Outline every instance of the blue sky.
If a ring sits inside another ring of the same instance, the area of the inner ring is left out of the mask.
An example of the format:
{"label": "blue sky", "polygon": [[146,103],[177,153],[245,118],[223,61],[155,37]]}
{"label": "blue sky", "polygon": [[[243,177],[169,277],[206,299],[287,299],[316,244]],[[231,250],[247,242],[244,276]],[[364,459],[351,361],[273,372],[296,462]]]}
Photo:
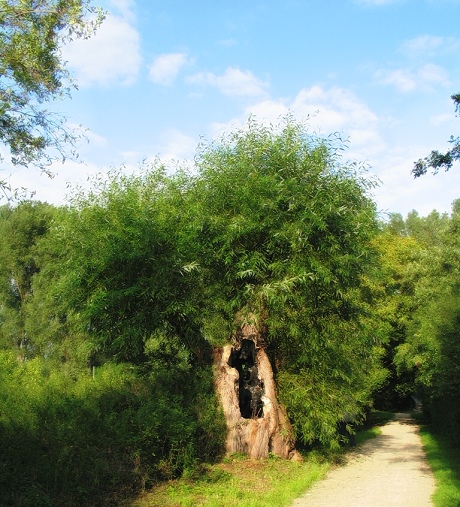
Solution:
{"label": "blue sky", "polygon": [[406,214],[414,208],[424,215],[435,209],[442,212],[450,210],[452,200],[460,197],[460,163],[449,172],[414,180],[409,173],[414,161],[435,149],[447,150],[449,135],[460,135],[460,118],[455,116],[451,95],[460,92],[460,0],[220,0],[208,1],[105,0],[98,3],[110,13],[96,35],[89,40],[73,42],[64,48],[64,56],[79,87],[68,100],[56,105],[67,117],[70,123],[83,124],[88,130],[89,143],[81,146],[81,157],[85,164],[68,163],[54,168],[58,175],[51,180],[30,170],[15,170],[11,183],[35,189],[37,198],[55,203],[63,203],[67,184],[82,183],[90,175],[123,165],[130,171],[136,170],[142,160],[158,157],[164,159],[191,160],[201,135],[210,139],[244,124],[251,113],[259,121],[279,123],[279,118],[290,113],[301,121],[308,119],[311,130],[326,135],[336,131],[351,142],[344,158],[367,162],[382,184],[374,193],[379,210]]}

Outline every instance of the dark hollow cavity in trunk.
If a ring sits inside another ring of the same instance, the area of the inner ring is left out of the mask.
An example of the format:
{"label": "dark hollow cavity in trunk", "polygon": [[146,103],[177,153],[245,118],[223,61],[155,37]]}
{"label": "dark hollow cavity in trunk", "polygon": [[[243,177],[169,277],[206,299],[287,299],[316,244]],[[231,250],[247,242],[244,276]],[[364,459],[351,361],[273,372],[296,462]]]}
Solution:
{"label": "dark hollow cavity in trunk", "polygon": [[239,350],[233,349],[229,361],[229,366],[237,369],[239,376],[239,405],[241,416],[246,419],[257,418],[263,417],[263,404],[262,397],[264,394],[264,387],[263,382],[259,379],[256,361],[256,349],[254,341],[243,339]]}

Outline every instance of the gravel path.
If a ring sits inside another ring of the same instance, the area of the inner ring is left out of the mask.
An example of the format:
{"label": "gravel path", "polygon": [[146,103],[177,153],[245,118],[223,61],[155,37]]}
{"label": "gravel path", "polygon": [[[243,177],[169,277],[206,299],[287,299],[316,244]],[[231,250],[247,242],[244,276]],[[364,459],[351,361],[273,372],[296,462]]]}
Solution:
{"label": "gravel path", "polygon": [[409,507],[426,507],[433,506],[430,498],[435,488],[435,480],[423,453],[417,426],[408,414],[397,414],[393,421],[381,427],[382,434],[375,438],[367,441],[353,452],[347,465],[331,470],[325,479],[319,482],[302,497],[294,501],[293,507],[388,507],[392,506]]}

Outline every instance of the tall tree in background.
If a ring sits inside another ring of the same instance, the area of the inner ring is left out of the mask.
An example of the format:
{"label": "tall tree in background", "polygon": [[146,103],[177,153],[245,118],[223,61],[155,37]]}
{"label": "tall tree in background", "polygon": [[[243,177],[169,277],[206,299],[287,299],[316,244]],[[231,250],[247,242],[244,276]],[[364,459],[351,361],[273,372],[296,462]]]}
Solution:
{"label": "tall tree in background", "polygon": [[[79,133],[66,125],[66,119],[56,111],[48,110],[45,105],[62,98],[70,93],[70,80],[60,49],[64,43],[74,38],[89,37],[103,18],[102,12],[91,5],[91,0],[0,0],[0,142],[9,152],[7,156],[12,164],[26,166],[33,165],[50,174],[50,165],[55,160],[63,160],[76,155],[74,149]],[[8,188],[7,182],[0,180],[0,188],[4,193]]]}
{"label": "tall tree in background", "polygon": [[407,328],[407,337],[405,343],[399,345],[395,359],[401,370],[406,369],[414,373],[417,388],[424,402],[424,408],[436,427],[444,432],[453,441],[458,442],[460,438],[460,375],[459,371],[460,353],[459,327],[460,315],[460,274],[459,270],[460,250],[460,201],[456,200],[453,204],[451,217],[441,216],[434,212],[424,219],[418,218],[419,226],[413,236],[424,238],[424,247],[411,269],[417,275],[413,279],[414,284],[413,309]]}
{"label": "tall tree in background", "polygon": [[21,360],[31,356],[31,344],[27,337],[25,306],[33,291],[32,286],[33,276],[39,272],[40,254],[37,249],[37,242],[47,233],[56,211],[51,205],[45,203],[25,201],[14,207],[7,205],[0,207],[0,348],[14,348]]}
{"label": "tall tree in background", "polygon": [[[381,268],[376,283],[382,294],[378,307],[380,318],[388,327],[388,340],[384,345],[385,353],[382,359],[383,364],[388,371],[388,375],[384,382],[374,394],[374,407],[381,410],[406,410],[413,407],[415,394],[414,379],[414,372],[409,369],[398,369],[395,359],[397,347],[406,342],[409,324],[416,306],[414,295],[417,271],[414,267],[423,250],[421,240],[429,234],[424,234],[423,219],[412,211],[406,223],[400,214],[392,214],[388,222],[382,224],[382,230],[375,240],[375,244],[381,254]],[[416,229],[421,234],[414,236],[408,231]]]}
{"label": "tall tree in background", "polygon": [[[430,155],[415,162],[412,171],[413,176],[416,178],[426,174],[429,168],[433,168],[433,174],[437,174],[438,170],[443,168],[447,171],[450,169],[455,161],[460,160],[460,137],[451,136],[450,141],[449,141],[453,146],[451,149],[444,153],[442,153],[437,150],[433,150]],[[456,113],[460,113],[460,94],[456,94],[451,96],[451,97],[455,104]]]}

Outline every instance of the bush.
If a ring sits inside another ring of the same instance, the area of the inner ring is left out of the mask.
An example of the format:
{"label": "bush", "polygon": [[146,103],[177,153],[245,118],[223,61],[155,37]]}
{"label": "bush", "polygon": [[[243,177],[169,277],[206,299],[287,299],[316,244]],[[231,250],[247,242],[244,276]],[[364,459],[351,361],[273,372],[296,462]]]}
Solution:
{"label": "bush", "polygon": [[[200,461],[215,458],[221,451],[222,438],[214,438],[221,428],[212,391],[211,372],[206,370],[167,368],[142,373],[130,366],[106,364],[97,371],[94,379],[88,374],[73,380],[58,369],[50,370],[46,361],[36,359],[20,364],[10,355],[3,353],[0,357],[0,397],[2,409],[0,423],[0,505],[43,506],[93,506],[115,505],[121,499],[150,486],[159,479],[177,477]],[[202,401],[193,404],[194,398]]]}

